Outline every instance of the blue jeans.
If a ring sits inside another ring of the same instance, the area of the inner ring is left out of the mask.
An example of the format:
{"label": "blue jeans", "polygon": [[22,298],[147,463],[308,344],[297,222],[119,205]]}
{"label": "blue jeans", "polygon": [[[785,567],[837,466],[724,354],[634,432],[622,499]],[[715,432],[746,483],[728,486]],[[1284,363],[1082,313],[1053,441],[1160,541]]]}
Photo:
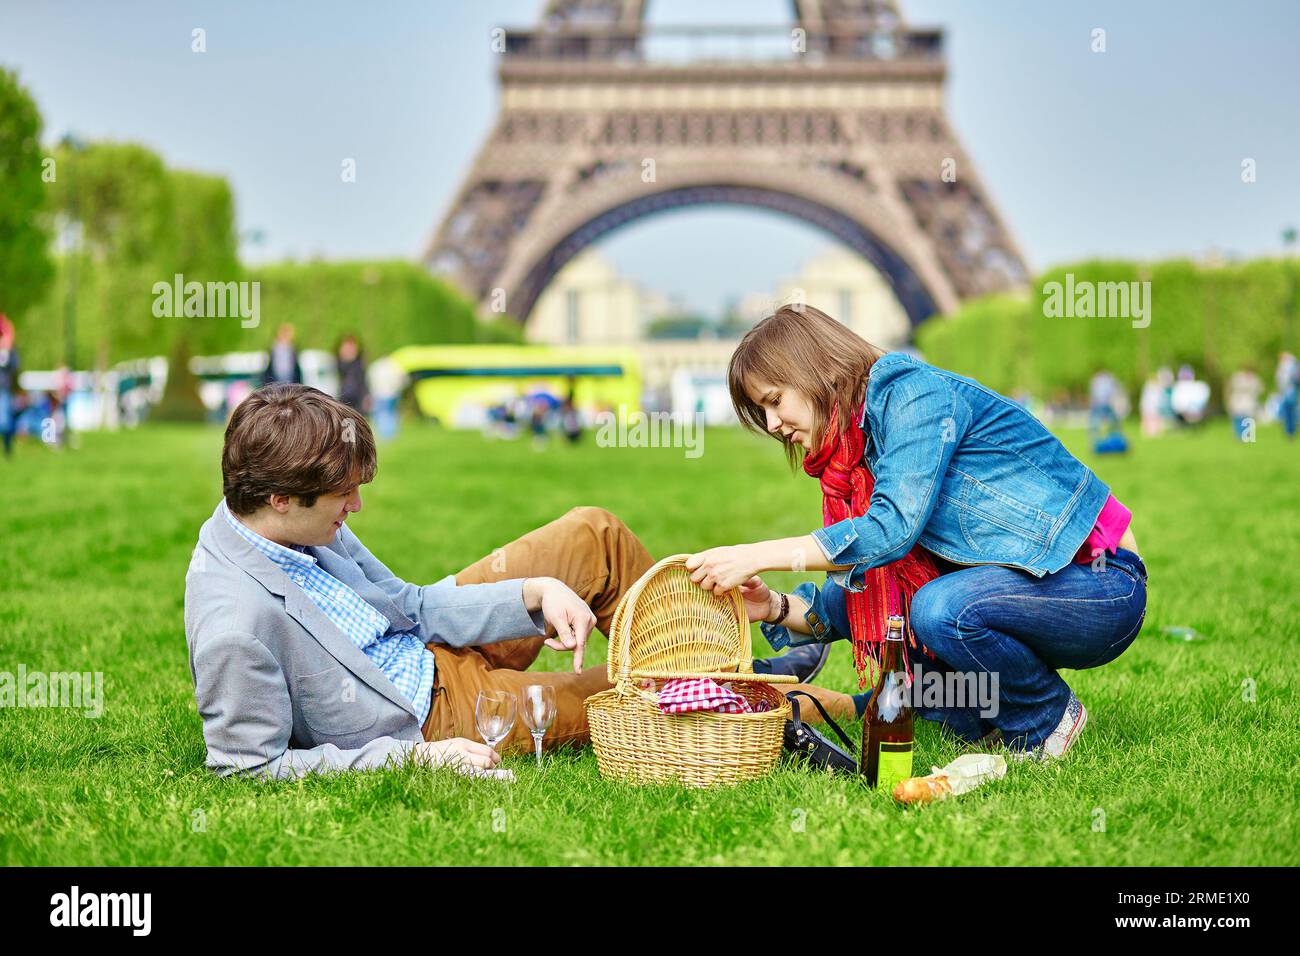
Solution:
{"label": "blue jeans", "polygon": [[[1072,692],[1057,670],[1093,668],[1114,660],[1131,644],[1141,630],[1146,608],[1146,567],[1136,553],[1121,548],[1094,571],[1093,564],[1073,564],[1039,578],[1016,569],[992,565],[967,567],[942,575],[918,590],[912,601],[910,622],[915,635],[939,658],[935,662],[908,648],[914,668],[918,661],[927,672],[972,675],[986,687],[994,686],[980,674],[997,675],[996,715],[987,706],[915,706],[916,715],[939,723],[960,740],[973,741],[997,727],[1010,748],[1035,748],[1058,726]],[[826,611],[838,635],[849,634],[843,589],[828,582],[823,592]]]}
{"label": "blue jeans", "polygon": [[394,397],[376,398],[374,402],[374,418],[377,432],[381,438],[388,439],[395,437],[398,431],[398,398]]}
{"label": "blue jeans", "polygon": [[1122,426],[1118,416],[1110,404],[1091,406],[1089,416],[1089,428],[1091,433],[1095,434],[1105,427],[1108,432],[1117,430]]}
{"label": "blue jeans", "polygon": [[6,454],[10,452],[17,423],[17,417],[13,409],[14,402],[7,386],[0,385],[0,441]]}

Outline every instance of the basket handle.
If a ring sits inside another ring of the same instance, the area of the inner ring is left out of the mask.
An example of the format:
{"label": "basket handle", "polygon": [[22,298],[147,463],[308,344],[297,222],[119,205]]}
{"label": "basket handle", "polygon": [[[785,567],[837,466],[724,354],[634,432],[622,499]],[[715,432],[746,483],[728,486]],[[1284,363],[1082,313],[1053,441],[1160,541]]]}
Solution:
{"label": "basket handle", "polygon": [[[612,673],[608,674],[609,679],[616,684],[623,685],[628,681],[630,670],[630,636],[626,620],[625,608],[637,587],[636,583],[624,595],[617,606],[612,625],[614,642],[618,652],[619,664],[617,674]],[[611,658],[611,671],[613,659]]]}
{"label": "basket handle", "polygon": [[[611,665],[606,672],[611,683],[619,684],[628,681],[630,673],[630,615],[627,610],[637,599],[649,580],[662,569],[673,566],[684,566],[689,553],[680,553],[663,558],[646,571],[624,594],[617,607],[611,623],[611,642],[619,649],[619,665],[616,673]],[[726,593],[738,631],[740,653],[736,662],[738,674],[752,674],[752,644],[749,624],[739,588],[731,588]]]}

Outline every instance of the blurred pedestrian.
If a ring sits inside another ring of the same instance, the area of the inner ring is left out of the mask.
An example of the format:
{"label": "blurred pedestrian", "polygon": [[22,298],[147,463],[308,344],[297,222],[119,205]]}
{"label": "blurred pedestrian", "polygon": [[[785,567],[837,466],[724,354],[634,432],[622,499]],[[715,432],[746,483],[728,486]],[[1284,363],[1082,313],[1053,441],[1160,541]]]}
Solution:
{"label": "blurred pedestrian", "polygon": [[1264,388],[1263,383],[1251,364],[1247,364],[1232,375],[1227,383],[1226,405],[1228,413],[1231,417],[1235,436],[1240,441],[1253,440],[1253,424],[1258,415],[1259,400]]}
{"label": "blurred pedestrian", "polygon": [[367,374],[368,384],[373,406],[376,429],[380,437],[386,440],[394,438],[398,431],[399,422],[398,409],[399,399],[408,382],[407,372],[389,355],[371,362]]}
{"label": "blurred pedestrian", "polygon": [[1091,379],[1089,387],[1090,410],[1089,425],[1092,430],[1099,431],[1104,427],[1110,432],[1117,430],[1119,423],[1115,408],[1120,386],[1114,375],[1106,369],[1098,367]]}
{"label": "blurred pedestrian", "polygon": [[292,324],[286,323],[278,327],[275,340],[271,346],[268,364],[262,376],[261,385],[276,383],[287,383],[302,384],[303,377],[296,347],[294,342],[296,331]]}
{"label": "blurred pedestrian", "polygon": [[1166,430],[1176,424],[1176,417],[1173,410],[1172,397],[1175,380],[1172,370],[1167,366],[1161,366],[1157,371],[1157,379],[1162,391],[1161,414],[1163,425]]}
{"label": "blurred pedestrian", "polygon": [[575,444],[580,440],[582,432],[582,423],[578,412],[575,406],[572,394],[569,394],[561,405],[560,412],[561,426],[566,437],[570,444]]}
{"label": "blurred pedestrian", "polygon": [[1089,395],[1090,399],[1089,430],[1094,454],[1118,454],[1128,451],[1128,444],[1123,434],[1117,406],[1123,405],[1126,412],[1128,403],[1119,383],[1112,373],[1102,368],[1097,368],[1090,382]]}
{"label": "blurred pedestrian", "polygon": [[226,388],[224,396],[224,407],[221,420],[226,421],[240,403],[254,391],[254,386],[250,380],[243,378],[237,378],[230,381]]}
{"label": "blurred pedestrian", "polygon": [[1157,375],[1153,374],[1147,377],[1140,395],[1139,405],[1142,431],[1145,436],[1152,437],[1160,435],[1164,431],[1165,421],[1163,413],[1165,402],[1166,390],[1161,384]]}
{"label": "blurred pedestrian", "polygon": [[1171,406],[1178,420],[1185,425],[1196,425],[1203,419],[1208,405],[1211,391],[1208,383],[1196,379],[1195,373],[1190,365],[1184,364],[1179,369],[1177,379],[1173,386],[1171,394]]}
{"label": "blurred pedestrian", "polygon": [[538,451],[543,450],[547,444],[547,420],[549,416],[549,406],[545,398],[539,395],[534,397],[531,402],[530,419],[530,428],[533,438],[533,448]]}
{"label": "blurred pedestrian", "polygon": [[44,393],[45,413],[41,417],[41,440],[56,448],[62,448],[66,446],[67,442],[66,414],[65,403],[57,390],[51,390]]}
{"label": "blurred pedestrian", "polygon": [[5,457],[12,456],[12,445],[17,423],[17,412],[15,398],[15,392],[17,388],[19,365],[19,356],[15,345],[16,335],[15,327],[5,314],[0,313],[0,441],[3,445]]}
{"label": "blurred pedestrian", "polygon": [[1293,353],[1283,351],[1280,356],[1275,378],[1279,394],[1279,416],[1288,439],[1294,439],[1297,423],[1297,403],[1300,390],[1300,362]]}
{"label": "blurred pedestrian", "polygon": [[336,350],[336,358],[340,401],[362,414],[369,414],[371,410],[371,395],[367,382],[365,362],[359,342],[355,335],[347,334],[341,339]]}

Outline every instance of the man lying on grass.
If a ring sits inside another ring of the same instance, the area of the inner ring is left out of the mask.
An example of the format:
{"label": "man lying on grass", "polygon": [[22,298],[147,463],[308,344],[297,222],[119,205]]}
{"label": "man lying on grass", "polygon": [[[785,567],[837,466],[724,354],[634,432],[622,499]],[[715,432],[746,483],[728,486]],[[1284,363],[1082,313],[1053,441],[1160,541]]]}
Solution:
{"label": "man lying on grass", "polygon": [[[584,699],[610,687],[604,666],[582,668],[585,645],[594,627],[605,633],[624,591],[654,563],[642,543],[613,514],[595,507],[578,507],[452,575],[424,587],[400,580],[369,552],[346,525],[348,515],[361,510],[360,486],[372,480],[377,468],[375,444],[365,417],[314,388],[275,384],[256,391],[236,408],[227,426],[222,456],[223,498],[202,528],[186,580],[185,620],[192,675],[211,769],[221,775],[240,773],[287,779],[318,771],[366,769],[408,760],[483,774],[501,762],[498,752],[471,739],[479,690],[521,692],[528,683],[554,686],[558,713],[545,742],[550,748],[589,740]],[[756,672],[792,673],[809,680],[826,660],[823,648],[756,662]],[[574,673],[527,673],[543,645],[574,652]],[[857,708],[850,696],[803,685],[834,715],[848,718]],[[500,749],[530,749],[531,736],[518,721]],[[750,609],[756,620],[767,607]]]}

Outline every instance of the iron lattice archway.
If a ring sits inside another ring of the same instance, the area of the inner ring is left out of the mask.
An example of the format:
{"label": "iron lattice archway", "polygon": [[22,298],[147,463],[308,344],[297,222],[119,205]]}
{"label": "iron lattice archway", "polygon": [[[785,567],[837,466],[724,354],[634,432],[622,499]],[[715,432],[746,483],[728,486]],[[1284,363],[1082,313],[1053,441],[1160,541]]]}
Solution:
{"label": "iron lattice archway", "polygon": [[509,311],[522,320],[527,318],[540,295],[564,265],[584,249],[606,235],[639,219],[676,209],[694,206],[727,205],[762,208],[786,214],[815,226],[835,237],[866,259],[887,278],[913,327],[939,310],[914,271],[901,256],[849,215],[803,197],[752,186],[717,184],[690,186],[668,189],[637,198],[607,210],[592,218],[558,242],[530,268],[511,301]]}

